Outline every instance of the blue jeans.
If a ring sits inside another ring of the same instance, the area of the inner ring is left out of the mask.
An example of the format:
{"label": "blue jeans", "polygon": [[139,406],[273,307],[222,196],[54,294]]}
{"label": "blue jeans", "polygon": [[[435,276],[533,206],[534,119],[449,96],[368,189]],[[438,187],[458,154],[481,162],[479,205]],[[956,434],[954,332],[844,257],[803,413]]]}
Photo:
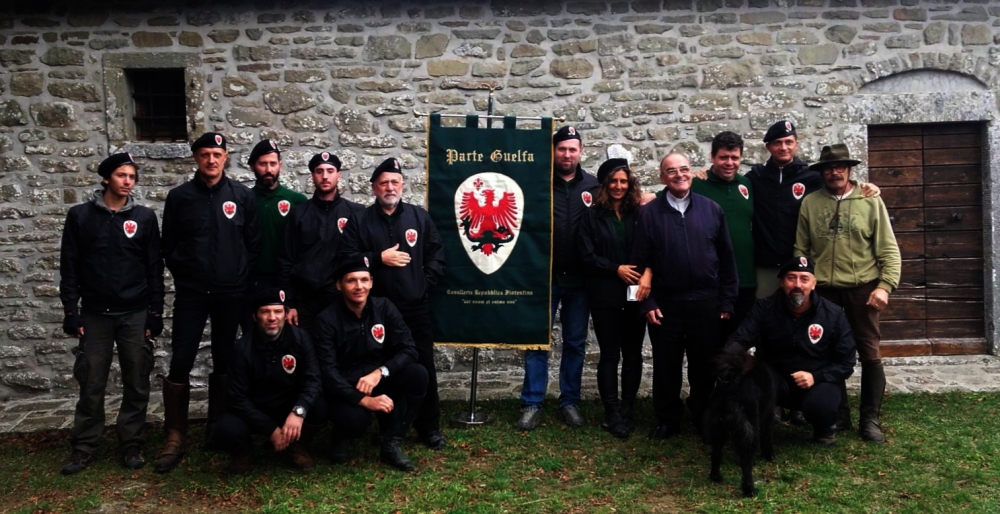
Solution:
{"label": "blue jeans", "polygon": [[[589,311],[584,288],[564,288],[553,285],[551,310],[553,319],[561,301],[562,307],[560,312],[562,327],[563,346],[560,367],[560,387],[559,406],[577,405],[580,401],[583,369],[585,354]],[[523,406],[539,406],[544,400],[548,381],[548,360],[549,352],[544,350],[530,350],[525,352],[525,371],[521,397]]]}

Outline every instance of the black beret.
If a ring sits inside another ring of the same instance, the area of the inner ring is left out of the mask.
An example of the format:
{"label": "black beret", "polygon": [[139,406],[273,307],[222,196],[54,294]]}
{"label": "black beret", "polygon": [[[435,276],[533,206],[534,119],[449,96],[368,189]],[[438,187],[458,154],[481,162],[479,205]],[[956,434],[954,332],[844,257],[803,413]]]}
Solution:
{"label": "black beret", "polygon": [[334,271],[333,277],[338,281],[342,279],[347,274],[360,271],[370,271],[370,267],[368,258],[359,254],[353,256],[347,257]]}
{"label": "black beret", "polygon": [[370,179],[370,182],[375,182],[379,175],[385,172],[390,172],[402,174],[401,167],[398,160],[394,158],[388,158],[376,167]]}
{"label": "black beret", "polygon": [[553,146],[563,141],[574,139],[581,141],[582,145],[582,139],[579,133],[574,127],[570,126],[564,126],[555,133],[553,137]]}
{"label": "black beret", "polygon": [[796,135],[796,131],[794,126],[790,121],[782,120],[773,124],[767,131],[763,139],[763,143],[768,143],[774,140],[782,138]]}
{"label": "black beret", "polygon": [[316,167],[322,164],[329,164],[335,167],[339,171],[340,171],[342,163],[336,155],[327,152],[323,152],[314,155],[309,162],[308,165],[310,172],[314,171]]}
{"label": "black beret", "polygon": [[258,292],[254,297],[252,301],[252,307],[255,312],[262,306],[277,305],[285,305],[286,296],[284,291],[278,288],[267,288]]}
{"label": "black beret", "polygon": [[226,151],[226,140],[224,136],[220,134],[212,132],[207,132],[194,141],[191,146],[192,153],[201,148],[220,148]]}
{"label": "black beret", "polygon": [[268,139],[264,139],[257,143],[254,147],[249,155],[248,164],[252,166],[256,161],[256,160],[265,155],[272,153],[277,153],[280,160],[280,151],[277,145],[273,140]]}
{"label": "black beret", "polygon": [[782,278],[786,273],[791,271],[802,272],[806,272],[814,274],[814,263],[804,256],[794,257],[784,263],[779,270],[778,278]]}
{"label": "black beret", "polygon": [[134,161],[131,155],[126,152],[111,155],[102,161],[99,166],[97,172],[100,176],[106,179],[118,168],[124,165],[131,165],[135,167],[138,176],[138,166]]}
{"label": "black beret", "polygon": [[631,174],[628,161],[623,158],[613,158],[605,161],[598,169],[597,176],[598,181],[603,184],[605,179],[616,171],[621,170],[625,171],[629,177]]}

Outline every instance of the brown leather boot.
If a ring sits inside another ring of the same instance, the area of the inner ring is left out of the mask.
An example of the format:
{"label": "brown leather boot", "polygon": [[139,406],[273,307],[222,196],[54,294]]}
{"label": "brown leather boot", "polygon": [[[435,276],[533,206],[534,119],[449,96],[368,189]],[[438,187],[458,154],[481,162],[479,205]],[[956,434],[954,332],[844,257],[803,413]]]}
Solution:
{"label": "brown leather boot", "polygon": [[154,464],[155,471],[159,473],[167,473],[176,467],[185,453],[185,448],[188,425],[188,409],[190,397],[189,383],[180,384],[174,383],[161,376],[163,380],[163,397],[165,412],[164,428],[166,432],[166,445],[159,455],[157,460]]}
{"label": "brown leather boot", "polygon": [[288,448],[293,464],[299,469],[304,472],[309,472],[315,469],[315,463],[308,452],[308,448],[311,442],[322,425],[315,425],[303,424],[299,440],[290,444]]}

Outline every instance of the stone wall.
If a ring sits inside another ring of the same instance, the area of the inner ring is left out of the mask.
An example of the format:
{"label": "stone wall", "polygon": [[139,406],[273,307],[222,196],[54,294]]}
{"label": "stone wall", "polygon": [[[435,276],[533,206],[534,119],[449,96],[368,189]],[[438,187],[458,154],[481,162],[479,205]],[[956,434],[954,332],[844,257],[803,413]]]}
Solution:
{"label": "stone wall", "polygon": [[[95,167],[110,151],[129,150],[143,166],[137,196],[157,211],[170,188],[189,178],[194,167],[186,145],[132,142],[125,70],[136,67],[184,67],[190,138],[207,129],[225,132],[231,140],[231,175],[250,184],[246,155],[260,137],[275,138],[285,148],[283,181],[297,190],[310,191],[306,163],[312,153],[330,149],[344,160],[344,194],[368,204],[368,173],[384,156],[399,156],[408,172],[407,201],[423,203],[424,122],[411,111],[486,112],[487,86],[496,87],[496,113],[563,116],[584,134],[584,166],[594,170],[612,142],[628,146],[644,184],[655,188],[657,160],[670,150],[684,151],[698,167],[707,163],[707,143],[718,130],[736,130],[748,139],[746,162],[762,161],[766,154],[759,140],[770,123],[787,117],[797,123],[805,159],[815,158],[821,145],[848,139],[855,151],[866,148],[861,112],[850,111],[861,87],[877,79],[912,70],[942,70],[961,75],[981,90],[996,90],[1000,48],[1000,3],[906,0],[678,0],[652,1],[332,2],[284,1],[184,3],[190,7],[159,8],[156,2],[131,2],[118,11],[106,11],[108,3],[6,2],[0,12],[0,398],[74,394],[70,349],[75,342],[61,334],[58,292],[59,240],[65,212],[99,185]],[[521,356],[514,351],[482,351],[482,395],[509,398],[520,388]],[[464,398],[468,387],[471,350],[442,349],[438,355],[444,397]],[[162,371],[169,358],[169,329],[157,345],[157,370]],[[210,364],[206,351],[194,371],[195,383],[204,383]],[[585,388],[592,395],[596,344],[591,344]]]}

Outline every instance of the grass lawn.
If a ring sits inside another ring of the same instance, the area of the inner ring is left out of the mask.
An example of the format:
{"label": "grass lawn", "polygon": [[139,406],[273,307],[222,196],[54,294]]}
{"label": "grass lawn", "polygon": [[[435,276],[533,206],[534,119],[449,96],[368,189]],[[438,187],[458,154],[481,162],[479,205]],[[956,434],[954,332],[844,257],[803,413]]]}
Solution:
{"label": "grass lawn", "polygon": [[[651,426],[651,402],[640,402],[640,430],[626,441],[617,441],[598,427],[600,405],[588,401],[582,409],[590,424],[582,429],[570,430],[557,420],[553,405],[547,403],[542,427],[528,434],[512,428],[518,413],[517,401],[485,402],[481,408],[499,418],[491,425],[469,429],[448,428],[449,447],[435,453],[410,440],[405,448],[419,469],[407,475],[378,464],[376,449],[368,439],[353,444],[354,460],[346,466],[332,466],[325,457],[328,430],[323,430],[313,447],[319,466],[313,474],[303,475],[291,470],[286,458],[256,445],[253,472],[245,478],[226,477],[227,455],[194,450],[174,473],[161,477],[149,467],[129,473],[116,460],[114,431],[107,431],[102,457],[86,471],[70,478],[59,475],[62,460],[68,455],[68,432],[0,436],[0,511],[9,512],[317,512],[446,512],[450,513],[615,512],[1000,512],[1000,394],[941,394],[887,396],[883,419],[890,441],[884,445],[864,444],[854,432],[841,435],[833,451],[809,444],[810,429],[783,425],[777,428],[777,458],[773,463],[760,462],[755,471],[761,495],[748,501],[739,497],[739,469],[729,448],[723,468],[725,484],[708,481],[708,450],[689,429],[680,436],[654,444],[644,436]],[[147,458],[151,460],[164,441],[161,431],[148,427]],[[460,403],[444,403],[447,417],[465,407]],[[201,443],[202,427],[197,423],[191,431],[194,442]]]}

